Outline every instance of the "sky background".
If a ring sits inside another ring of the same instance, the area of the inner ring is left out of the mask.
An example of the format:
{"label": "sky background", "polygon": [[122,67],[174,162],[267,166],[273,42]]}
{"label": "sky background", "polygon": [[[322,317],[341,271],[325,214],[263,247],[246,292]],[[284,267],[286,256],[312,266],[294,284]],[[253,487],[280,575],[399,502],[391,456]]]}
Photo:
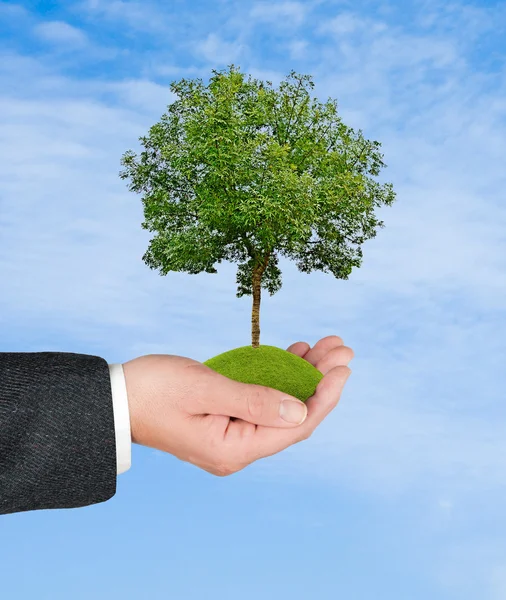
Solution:
{"label": "sky background", "polygon": [[227,478],[217,478],[161,452],[134,446],[132,470],[120,476],[115,498],[87,508],[15,514],[0,518],[0,571],[2,594],[11,600],[201,599],[506,600],[506,5],[502,2],[319,0],[299,2],[85,0],[77,2],[0,3],[0,351],[64,351],[100,355],[110,362],[123,362],[146,353],[178,354],[201,360],[250,342],[250,297],[236,299],[235,264],[221,264],[217,275],[172,273],[163,278],[141,261],[151,235],[142,229],[142,202],[119,177],[121,155],[157,122],[171,101],[170,82],[185,77],[207,77],[233,62],[248,74],[278,83],[292,70],[313,75],[317,97],[337,99],[344,122],[381,143],[388,167],[381,176],[397,189],[397,203],[381,212],[386,228],[364,245],[364,263],[344,282],[322,273],[302,274],[282,258],[283,288],[273,297],[263,294],[260,342],[285,348],[299,339],[312,343],[334,333],[354,349],[353,372],[338,407],[309,440]]}

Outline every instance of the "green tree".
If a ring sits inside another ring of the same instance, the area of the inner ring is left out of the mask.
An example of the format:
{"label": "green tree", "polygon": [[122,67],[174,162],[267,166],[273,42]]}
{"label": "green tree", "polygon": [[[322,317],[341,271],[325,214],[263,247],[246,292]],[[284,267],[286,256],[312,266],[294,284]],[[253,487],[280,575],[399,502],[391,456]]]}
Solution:
{"label": "green tree", "polygon": [[376,179],[384,165],[379,142],[369,140],[343,123],[338,115],[337,101],[330,99],[325,103],[311,97],[312,77],[291,72],[276,90],[270,82],[262,82],[246,76],[233,65],[222,71],[214,70],[207,86],[199,79],[173,82],[170,88],[177,98],[145,137],[139,137],[144,149],[138,156],[131,150],[122,155],[120,177],[130,180],[129,190],[142,194],[145,220],[141,227],[155,233],[143,258],[147,265],[164,275],[172,271],[217,273],[215,265],[225,260],[238,263],[236,296],[252,295],[252,347],[259,347],[261,288],[273,295],[281,288],[280,256],[293,259],[301,272],[320,270],[346,280],[353,268],[362,265],[362,243],[376,235],[377,229],[384,226],[375,213],[375,208],[393,203],[395,195],[391,184],[380,184]]}

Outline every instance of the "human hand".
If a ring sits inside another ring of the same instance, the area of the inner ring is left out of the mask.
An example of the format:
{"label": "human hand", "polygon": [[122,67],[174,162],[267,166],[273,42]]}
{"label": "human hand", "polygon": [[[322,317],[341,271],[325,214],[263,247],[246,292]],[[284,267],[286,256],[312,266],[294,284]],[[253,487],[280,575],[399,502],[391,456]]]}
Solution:
{"label": "human hand", "polygon": [[[315,429],[337,404],[351,370],[346,366],[353,357],[353,351],[337,336],[328,336],[318,341],[312,349],[305,341],[292,344],[287,350],[313,364],[324,376],[318,385],[315,394],[304,403],[280,391],[265,386],[236,382],[189,358],[171,355],[145,355],[123,364],[130,411],[132,439],[134,443],[161,450],[193,464],[214,475],[225,476],[238,471],[257,460],[274,454],[296,443],[309,438]],[[289,398],[288,404],[299,411],[295,423],[284,420],[290,413],[280,410],[284,398]]]}

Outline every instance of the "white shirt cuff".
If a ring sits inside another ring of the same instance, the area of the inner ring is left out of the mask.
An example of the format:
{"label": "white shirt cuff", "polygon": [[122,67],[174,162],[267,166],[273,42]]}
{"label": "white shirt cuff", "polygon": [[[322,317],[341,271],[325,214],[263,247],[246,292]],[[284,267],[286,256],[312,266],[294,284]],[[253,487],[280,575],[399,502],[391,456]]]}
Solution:
{"label": "white shirt cuff", "polygon": [[110,364],[109,369],[110,373],[113,404],[115,431],[117,466],[117,473],[118,475],[128,470],[131,465],[131,432],[128,401],[125,378],[122,364]]}

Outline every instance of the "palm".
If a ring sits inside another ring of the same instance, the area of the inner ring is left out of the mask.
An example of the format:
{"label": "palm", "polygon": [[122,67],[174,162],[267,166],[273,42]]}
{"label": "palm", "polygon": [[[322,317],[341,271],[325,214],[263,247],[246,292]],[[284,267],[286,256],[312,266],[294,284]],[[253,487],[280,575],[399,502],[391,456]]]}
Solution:
{"label": "palm", "polygon": [[341,387],[340,382],[343,376],[343,370],[335,367],[346,366],[353,356],[351,349],[345,346],[341,338],[337,336],[328,336],[319,340],[312,348],[305,342],[297,342],[288,347],[288,351],[306,360],[323,373],[324,377],[320,382],[314,395],[307,400],[308,415],[304,424],[295,429],[282,429],[264,426],[259,426],[240,419],[231,420],[223,416],[221,426],[225,425],[225,439],[228,444],[232,444],[240,453],[251,454],[254,447],[259,457],[274,454],[293,444],[306,438],[306,432],[311,432],[327,415],[337,403],[338,399],[335,390]]}

